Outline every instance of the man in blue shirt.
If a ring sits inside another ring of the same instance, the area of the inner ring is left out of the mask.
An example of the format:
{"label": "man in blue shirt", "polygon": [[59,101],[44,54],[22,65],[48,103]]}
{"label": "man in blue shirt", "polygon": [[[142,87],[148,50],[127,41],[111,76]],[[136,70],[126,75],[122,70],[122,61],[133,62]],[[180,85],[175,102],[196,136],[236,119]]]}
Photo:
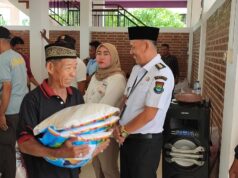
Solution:
{"label": "man in blue shirt", "polygon": [[93,41],[89,43],[90,47],[89,52],[89,58],[85,59],[85,61],[87,64],[87,74],[88,76],[92,76],[95,73],[97,69],[96,56],[96,51],[97,47],[101,44],[99,41]]}
{"label": "man in blue shirt", "polygon": [[1,26],[0,27],[0,97],[0,152],[2,153],[0,159],[0,173],[2,174],[2,178],[15,178],[16,166],[15,146],[16,140],[16,131],[17,123],[19,119],[18,115],[23,98],[28,91],[27,86],[27,76],[25,64],[23,57],[18,53],[11,49],[10,42],[10,34],[9,30]]}

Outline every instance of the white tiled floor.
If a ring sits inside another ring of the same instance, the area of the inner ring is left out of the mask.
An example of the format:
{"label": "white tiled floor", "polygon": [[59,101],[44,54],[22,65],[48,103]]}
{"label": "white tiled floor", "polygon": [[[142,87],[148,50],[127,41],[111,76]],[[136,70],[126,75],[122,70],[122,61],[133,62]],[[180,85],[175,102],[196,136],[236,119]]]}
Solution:
{"label": "white tiled floor", "polygon": [[[93,168],[91,163],[87,165],[82,168],[82,171],[80,175],[80,178],[96,178],[94,172]],[[157,171],[157,178],[162,178],[162,163],[161,165],[162,159],[160,162],[160,165]]]}

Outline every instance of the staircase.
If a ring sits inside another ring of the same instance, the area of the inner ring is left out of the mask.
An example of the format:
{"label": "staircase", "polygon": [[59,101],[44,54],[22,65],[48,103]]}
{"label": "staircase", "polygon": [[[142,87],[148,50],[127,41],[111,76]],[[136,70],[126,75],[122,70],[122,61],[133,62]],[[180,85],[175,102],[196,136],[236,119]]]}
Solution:
{"label": "staircase", "polygon": [[24,3],[26,7],[26,9],[29,9],[29,0],[18,0],[19,3]]}
{"label": "staircase", "polygon": [[[121,6],[116,4],[92,4],[92,24],[93,26],[104,27],[118,27],[139,26],[145,26],[145,24]],[[80,26],[80,2],[77,0],[49,0],[49,17],[61,26]],[[29,15],[29,0],[9,0],[10,2],[27,15]]]}
{"label": "staircase", "polygon": [[113,4],[93,4],[92,7],[92,20],[93,26],[112,27],[119,27],[138,26],[146,26],[142,21],[137,18],[123,7],[121,5]]}
{"label": "staircase", "polygon": [[79,26],[80,24],[80,6],[78,1],[74,0],[69,1],[61,0],[51,0],[49,3],[49,17],[56,21],[59,25],[64,26]]}
{"label": "staircase", "polygon": [[[145,24],[121,6],[116,4],[92,4],[92,24],[93,26],[108,27],[118,27],[139,26],[145,26]],[[79,1],[75,0],[67,0],[69,1],[61,0],[51,0],[49,5],[50,9],[49,8],[50,17],[56,21],[59,25],[64,26],[79,26],[80,24],[80,5]]]}
{"label": "staircase", "polygon": [[29,0],[8,0],[8,1],[20,10],[26,15],[29,16]]}

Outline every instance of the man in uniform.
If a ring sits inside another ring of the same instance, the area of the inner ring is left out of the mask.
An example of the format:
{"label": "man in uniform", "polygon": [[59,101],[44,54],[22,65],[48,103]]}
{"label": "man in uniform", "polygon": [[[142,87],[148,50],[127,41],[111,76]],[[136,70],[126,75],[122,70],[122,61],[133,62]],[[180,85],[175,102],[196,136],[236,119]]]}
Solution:
{"label": "man in uniform", "polygon": [[19,119],[19,111],[22,100],[25,95],[28,91],[27,86],[27,79],[25,63],[23,57],[15,51],[11,49],[10,42],[10,34],[9,30],[1,26],[0,27],[0,156],[0,173],[2,174],[1,178],[15,178],[16,168],[16,156],[15,152],[16,136],[16,131],[17,123]]}
{"label": "man in uniform", "polygon": [[157,52],[156,43],[159,31],[159,28],[149,27],[129,27],[129,37],[131,48],[130,52],[137,64],[133,68],[125,90],[124,102],[125,104],[122,111],[119,123],[114,132],[114,136],[121,145],[120,151],[121,161],[121,178],[157,178],[156,173],[159,163],[162,144],[162,134],[165,117],[171,100],[173,87],[174,87],[174,78],[172,73],[168,66],[162,61],[160,56]]}
{"label": "man in uniform", "polygon": [[[42,84],[26,95],[22,103],[20,111],[20,120],[17,132],[19,148],[22,153],[27,172],[28,178],[78,178],[79,168],[71,169],[63,168],[52,165],[42,158],[44,157],[67,158],[72,158],[84,156],[90,151],[88,145],[78,146],[72,146],[75,139],[71,139],[65,142],[63,146],[54,149],[46,147],[39,143],[33,133],[33,128],[45,119],[58,111],[68,107],[83,103],[83,98],[79,91],[75,88],[70,86],[76,75],[76,65],[77,67],[76,52],[72,44],[68,43],[60,42],[46,46],[46,67],[49,75],[48,79],[44,80]],[[101,145],[95,153],[96,155],[101,149],[101,151],[107,146],[108,142],[105,142],[105,144]]]}
{"label": "man in uniform", "polygon": [[168,44],[162,44],[161,47],[161,52],[160,50],[161,57],[164,62],[172,71],[175,79],[175,83],[178,83],[179,79],[179,69],[178,62],[176,56],[172,55],[171,55],[169,50],[170,48]]}

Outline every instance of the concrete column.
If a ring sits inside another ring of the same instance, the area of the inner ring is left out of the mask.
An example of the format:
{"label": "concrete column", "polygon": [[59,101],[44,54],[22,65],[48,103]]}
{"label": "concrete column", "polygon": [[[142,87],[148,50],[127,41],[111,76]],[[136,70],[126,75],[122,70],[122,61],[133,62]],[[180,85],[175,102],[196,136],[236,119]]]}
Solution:
{"label": "concrete column", "polygon": [[45,67],[45,56],[44,47],[45,43],[41,37],[40,32],[43,28],[47,30],[48,32],[49,26],[49,18],[48,14],[49,4],[48,6],[49,1],[47,0],[31,0],[29,1],[30,11],[30,48],[31,68],[33,73],[38,82],[42,82],[43,79],[47,77],[47,73]]}
{"label": "concrete column", "polygon": [[238,18],[236,9],[238,8],[238,0],[232,0],[231,9],[231,13],[229,37],[229,41],[227,54],[226,60],[227,64],[226,73],[226,82],[224,103],[223,122],[222,130],[221,151],[220,160],[219,178],[228,178],[228,171],[234,158],[234,149],[238,142],[238,128],[237,130],[238,122],[238,109],[237,111],[238,105],[238,65],[238,33],[237,35],[238,27]]}
{"label": "concrete column", "polygon": [[203,13],[205,13],[209,11],[209,10],[215,2],[217,0],[203,0]]}
{"label": "concrete column", "polygon": [[201,4],[201,0],[189,0],[191,1],[187,1],[187,7],[188,11],[187,16],[188,16],[187,25],[188,27],[192,27],[198,23],[199,22],[202,11]]}
{"label": "concrete column", "polygon": [[90,28],[92,25],[92,0],[81,0],[80,3],[80,58],[83,59],[89,56],[89,43],[91,39],[91,33]]}
{"label": "concrete column", "polygon": [[202,91],[203,91],[203,87],[204,71],[205,56],[206,42],[206,31],[207,25],[206,21],[204,22],[202,22],[201,25],[200,41],[199,58],[198,79],[200,82]]}

